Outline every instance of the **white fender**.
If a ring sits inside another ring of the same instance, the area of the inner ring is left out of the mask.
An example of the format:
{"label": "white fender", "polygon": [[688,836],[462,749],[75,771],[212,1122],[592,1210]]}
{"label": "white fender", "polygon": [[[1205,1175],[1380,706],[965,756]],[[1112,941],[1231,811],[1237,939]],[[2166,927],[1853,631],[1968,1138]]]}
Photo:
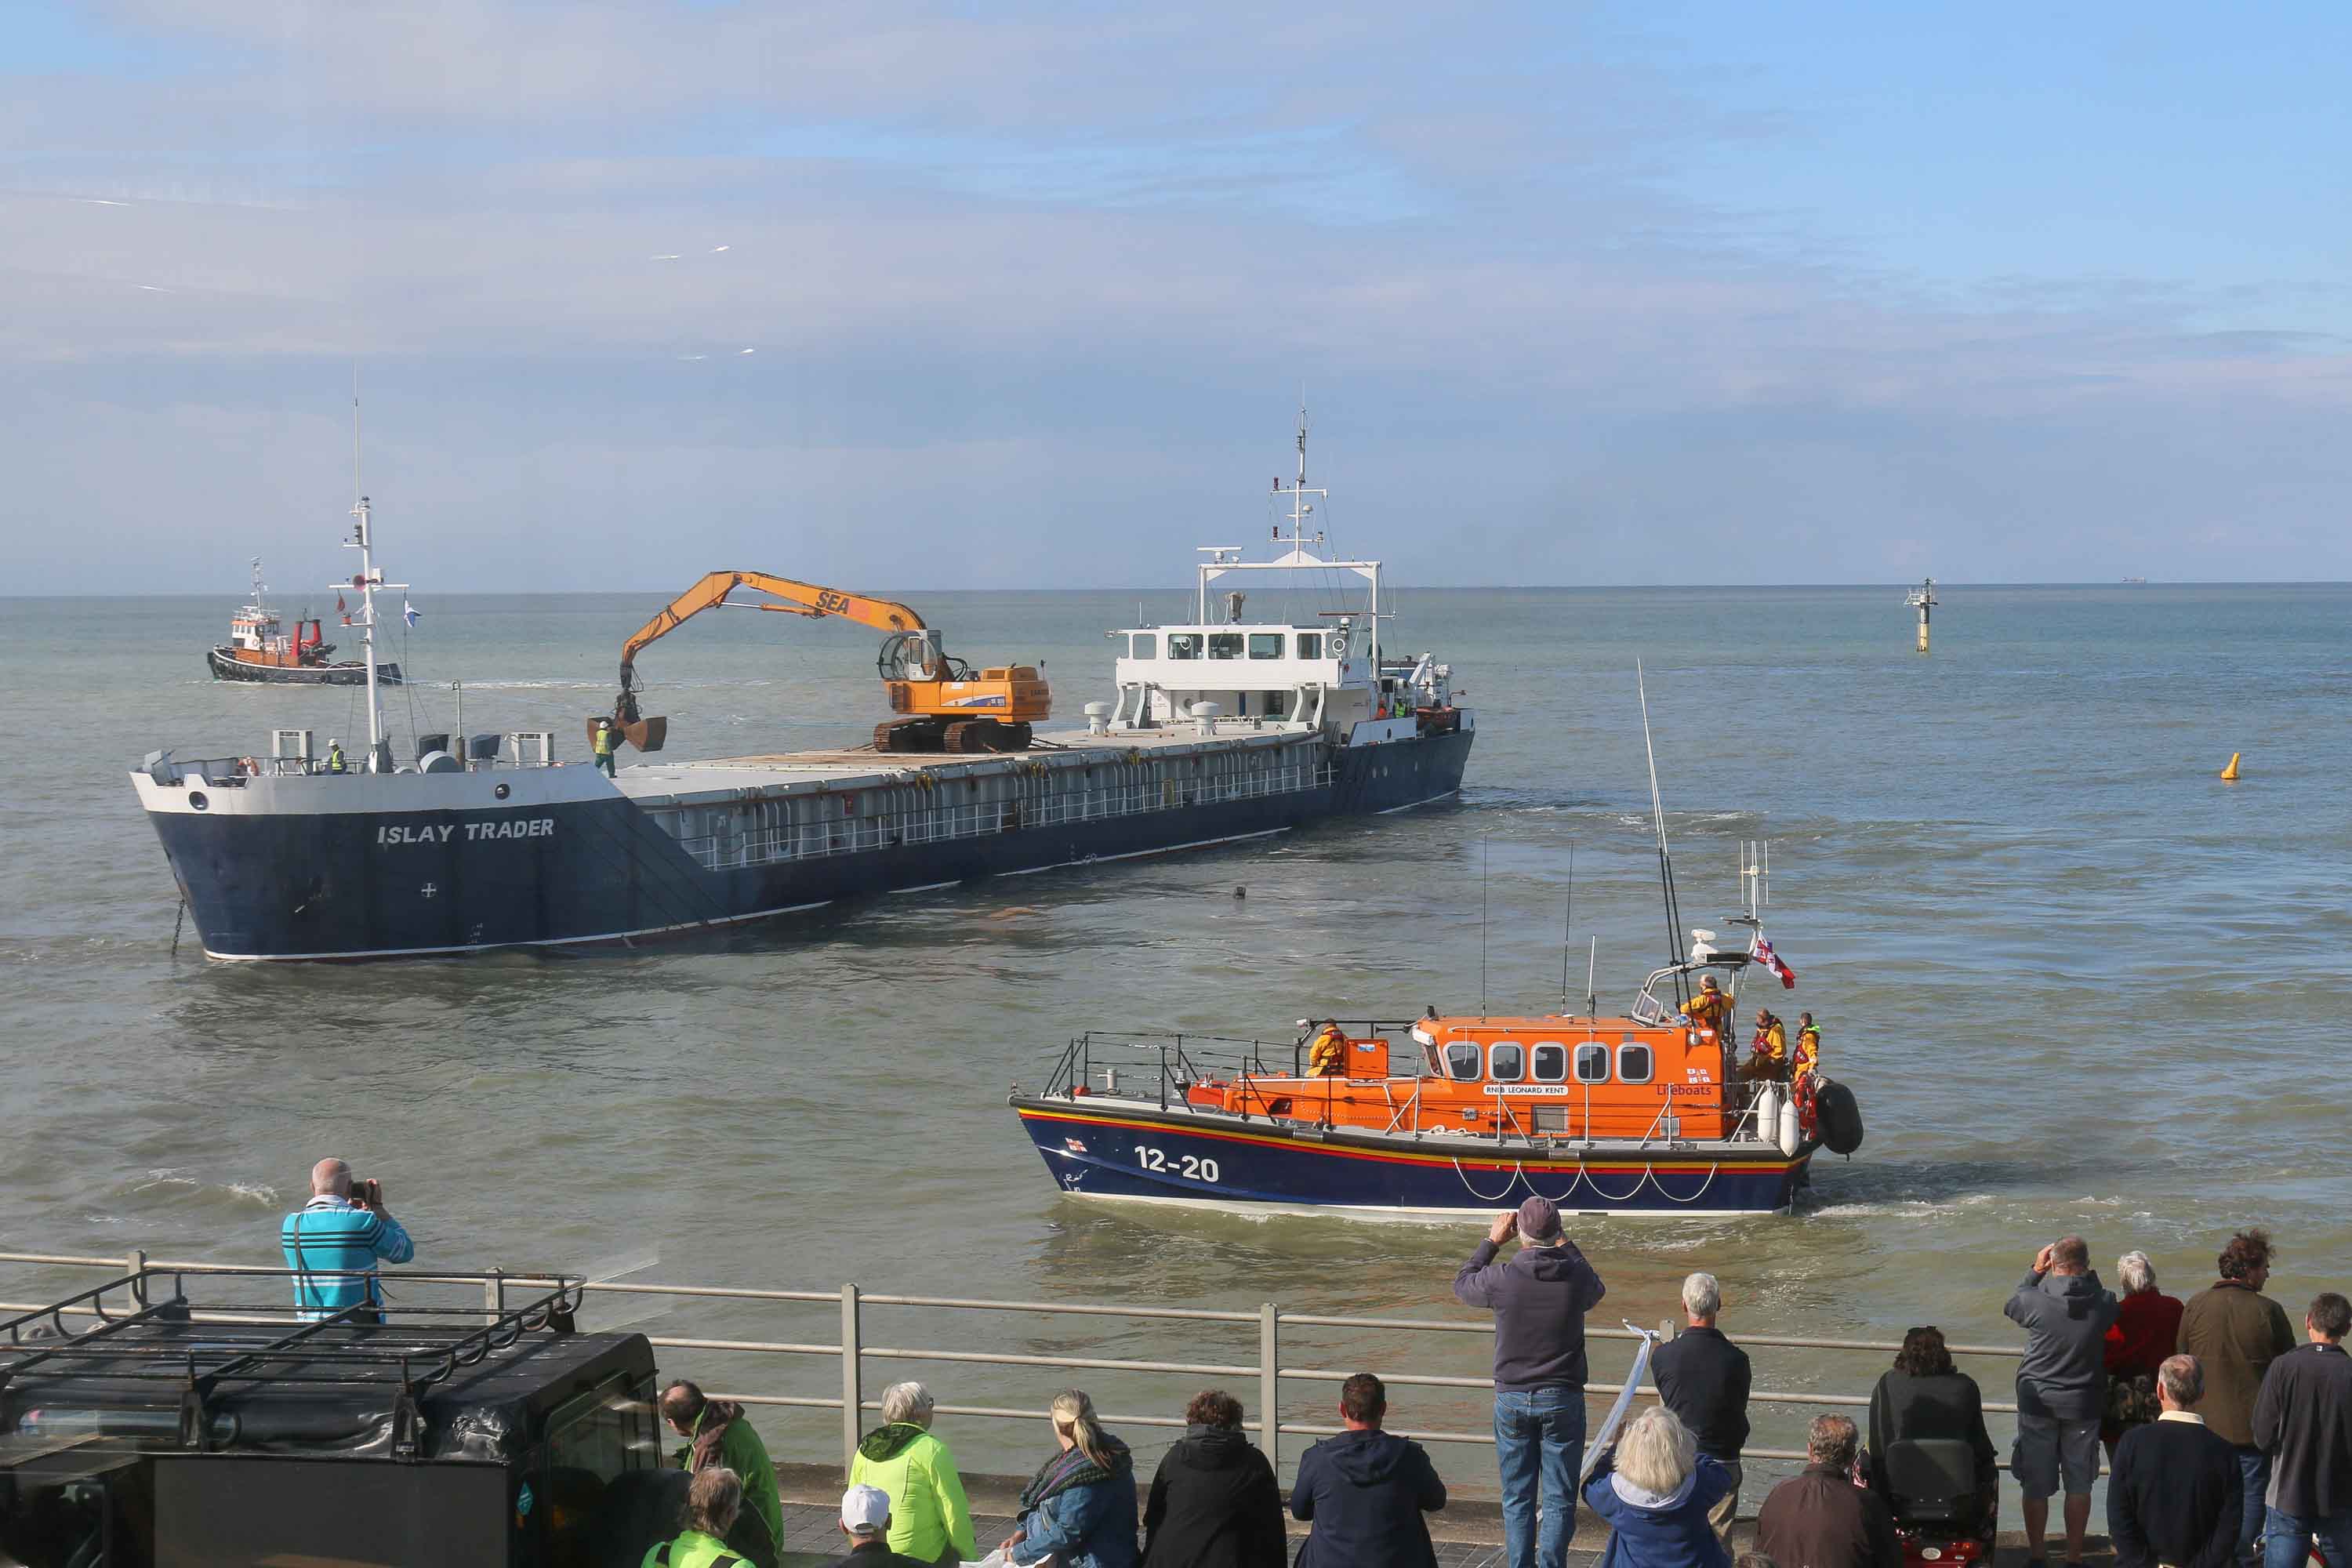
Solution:
{"label": "white fender", "polygon": [[1797,1104],[1793,1095],[1780,1106],[1778,1143],[1784,1155],[1794,1157],[1800,1145],[1800,1121]]}
{"label": "white fender", "polygon": [[1780,1114],[1783,1100],[1780,1085],[1769,1081],[1759,1089],[1755,1102],[1754,1135],[1761,1142],[1777,1142],[1780,1135]]}

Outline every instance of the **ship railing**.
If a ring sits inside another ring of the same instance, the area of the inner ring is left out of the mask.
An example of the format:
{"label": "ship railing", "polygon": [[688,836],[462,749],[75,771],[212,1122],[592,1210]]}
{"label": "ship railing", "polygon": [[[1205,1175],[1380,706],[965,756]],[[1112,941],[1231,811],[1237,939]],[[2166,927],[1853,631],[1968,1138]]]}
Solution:
{"label": "ship railing", "polygon": [[[820,1289],[760,1288],[497,1269],[454,1272],[383,1269],[387,1289],[415,1310],[436,1289],[455,1304],[429,1310],[493,1323],[514,1311],[508,1291],[577,1290],[581,1331],[598,1331],[600,1309],[620,1325],[680,1310],[702,1315],[647,1335],[670,1372],[689,1372],[717,1396],[760,1407],[835,1412],[838,1449],[822,1432],[787,1423],[762,1428],[772,1454],[850,1462],[884,1382],[879,1366],[950,1368],[967,1389],[978,1383],[999,1402],[937,1405],[936,1415],[959,1421],[1038,1423],[1052,1392],[1086,1373],[1110,1426],[1181,1433],[1184,1400],[1206,1380],[1256,1389],[1249,1426],[1278,1470],[1310,1439],[1341,1431],[1328,1416],[1335,1388],[1356,1371],[1375,1371],[1391,1388],[1401,1436],[1439,1447],[1441,1468],[1461,1480],[1493,1473],[1486,1463],[1470,1469],[1450,1455],[1493,1444],[1487,1351],[1494,1321],[1484,1312],[1436,1318],[1297,1312],[1267,1300],[1248,1310],[879,1292],[850,1281]],[[1788,1470],[1804,1463],[1803,1422],[1824,1410],[1864,1419],[1872,1388],[1901,1346],[1894,1339],[1746,1331],[1735,1324],[1734,1341],[1761,1364],[1749,1401],[1756,1432],[1742,1462]],[[9,1286],[14,1297],[77,1271],[104,1271],[98,1288],[0,1302],[0,1312],[37,1314],[58,1327],[116,1321],[144,1307],[131,1288],[159,1272],[285,1277],[287,1270],[214,1261],[0,1251],[0,1264],[40,1272]],[[933,1344],[883,1342],[876,1331],[882,1312],[916,1314],[940,1339]],[[2022,1346],[1949,1343],[1954,1357],[2014,1364]],[[1101,1353],[1182,1333],[1184,1359]],[[1584,1394],[1603,1405],[1622,1390],[1623,1373],[1596,1365]],[[1642,1332],[1592,1322],[1587,1341],[1629,1350]],[[796,1337],[757,1337],[746,1326],[796,1316]],[[271,1313],[191,1313],[197,1321],[271,1321],[292,1310]],[[2002,1426],[2014,1420],[2015,1402],[1986,1398],[1981,1407]],[[967,1427],[954,1441],[961,1457],[984,1435]],[[1673,1318],[1659,1322],[1655,1337],[1670,1342],[1681,1330]],[[1014,1319],[992,1342],[983,1323]],[[782,1366],[789,1387],[760,1385]],[[1433,1279],[1432,1300],[1445,1299],[1444,1279]],[[1656,1387],[1643,1384],[1637,1397],[1654,1403]]]}

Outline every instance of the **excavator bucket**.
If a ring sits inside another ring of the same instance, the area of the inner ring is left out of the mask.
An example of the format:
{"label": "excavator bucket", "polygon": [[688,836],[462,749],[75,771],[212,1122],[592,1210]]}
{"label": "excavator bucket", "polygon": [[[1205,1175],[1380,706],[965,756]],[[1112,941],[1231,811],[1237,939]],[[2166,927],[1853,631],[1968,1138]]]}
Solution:
{"label": "excavator bucket", "polygon": [[[622,721],[618,726],[621,737],[642,752],[650,752],[659,751],[666,741],[667,722],[666,716],[653,716]],[[604,716],[587,718],[584,721],[587,742],[593,753],[598,726]]]}

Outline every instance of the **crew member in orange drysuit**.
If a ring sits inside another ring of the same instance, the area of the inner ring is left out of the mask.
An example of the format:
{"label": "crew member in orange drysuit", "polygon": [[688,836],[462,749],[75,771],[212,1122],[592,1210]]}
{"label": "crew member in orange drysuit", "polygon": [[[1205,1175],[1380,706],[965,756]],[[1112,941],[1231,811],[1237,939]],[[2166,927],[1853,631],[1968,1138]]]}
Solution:
{"label": "crew member in orange drysuit", "polygon": [[1719,1039],[1731,1011],[1731,1002],[1718,988],[1715,976],[1702,975],[1700,990],[1685,1007],[1684,1011],[1702,1030],[1713,1032]]}
{"label": "crew member in orange drysuit", "polygon": [[1346,1069],[1347,1037],[1335,1022],[1325,1022],[1313,1037],[1308,1047],[1308,1070],[1311,1076],[1342,1076]]}

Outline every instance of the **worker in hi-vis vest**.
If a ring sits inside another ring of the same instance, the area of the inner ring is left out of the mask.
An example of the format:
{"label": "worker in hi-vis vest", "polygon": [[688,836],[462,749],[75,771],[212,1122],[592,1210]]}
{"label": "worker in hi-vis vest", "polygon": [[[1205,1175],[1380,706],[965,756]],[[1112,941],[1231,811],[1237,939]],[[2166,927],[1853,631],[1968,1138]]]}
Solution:
{"label": "worker in hi-vis vest", "polygon": [[614,755],[617,736],[610,720],[600,718],[593,740],[594,765],[609,777],[614,775],[615,771]]}
{"label": "worker in hi-vis vest", "polygon": [[331,739],[325,767],[329,773],[341,774],[347,771],[347,764],[339,739]]}

